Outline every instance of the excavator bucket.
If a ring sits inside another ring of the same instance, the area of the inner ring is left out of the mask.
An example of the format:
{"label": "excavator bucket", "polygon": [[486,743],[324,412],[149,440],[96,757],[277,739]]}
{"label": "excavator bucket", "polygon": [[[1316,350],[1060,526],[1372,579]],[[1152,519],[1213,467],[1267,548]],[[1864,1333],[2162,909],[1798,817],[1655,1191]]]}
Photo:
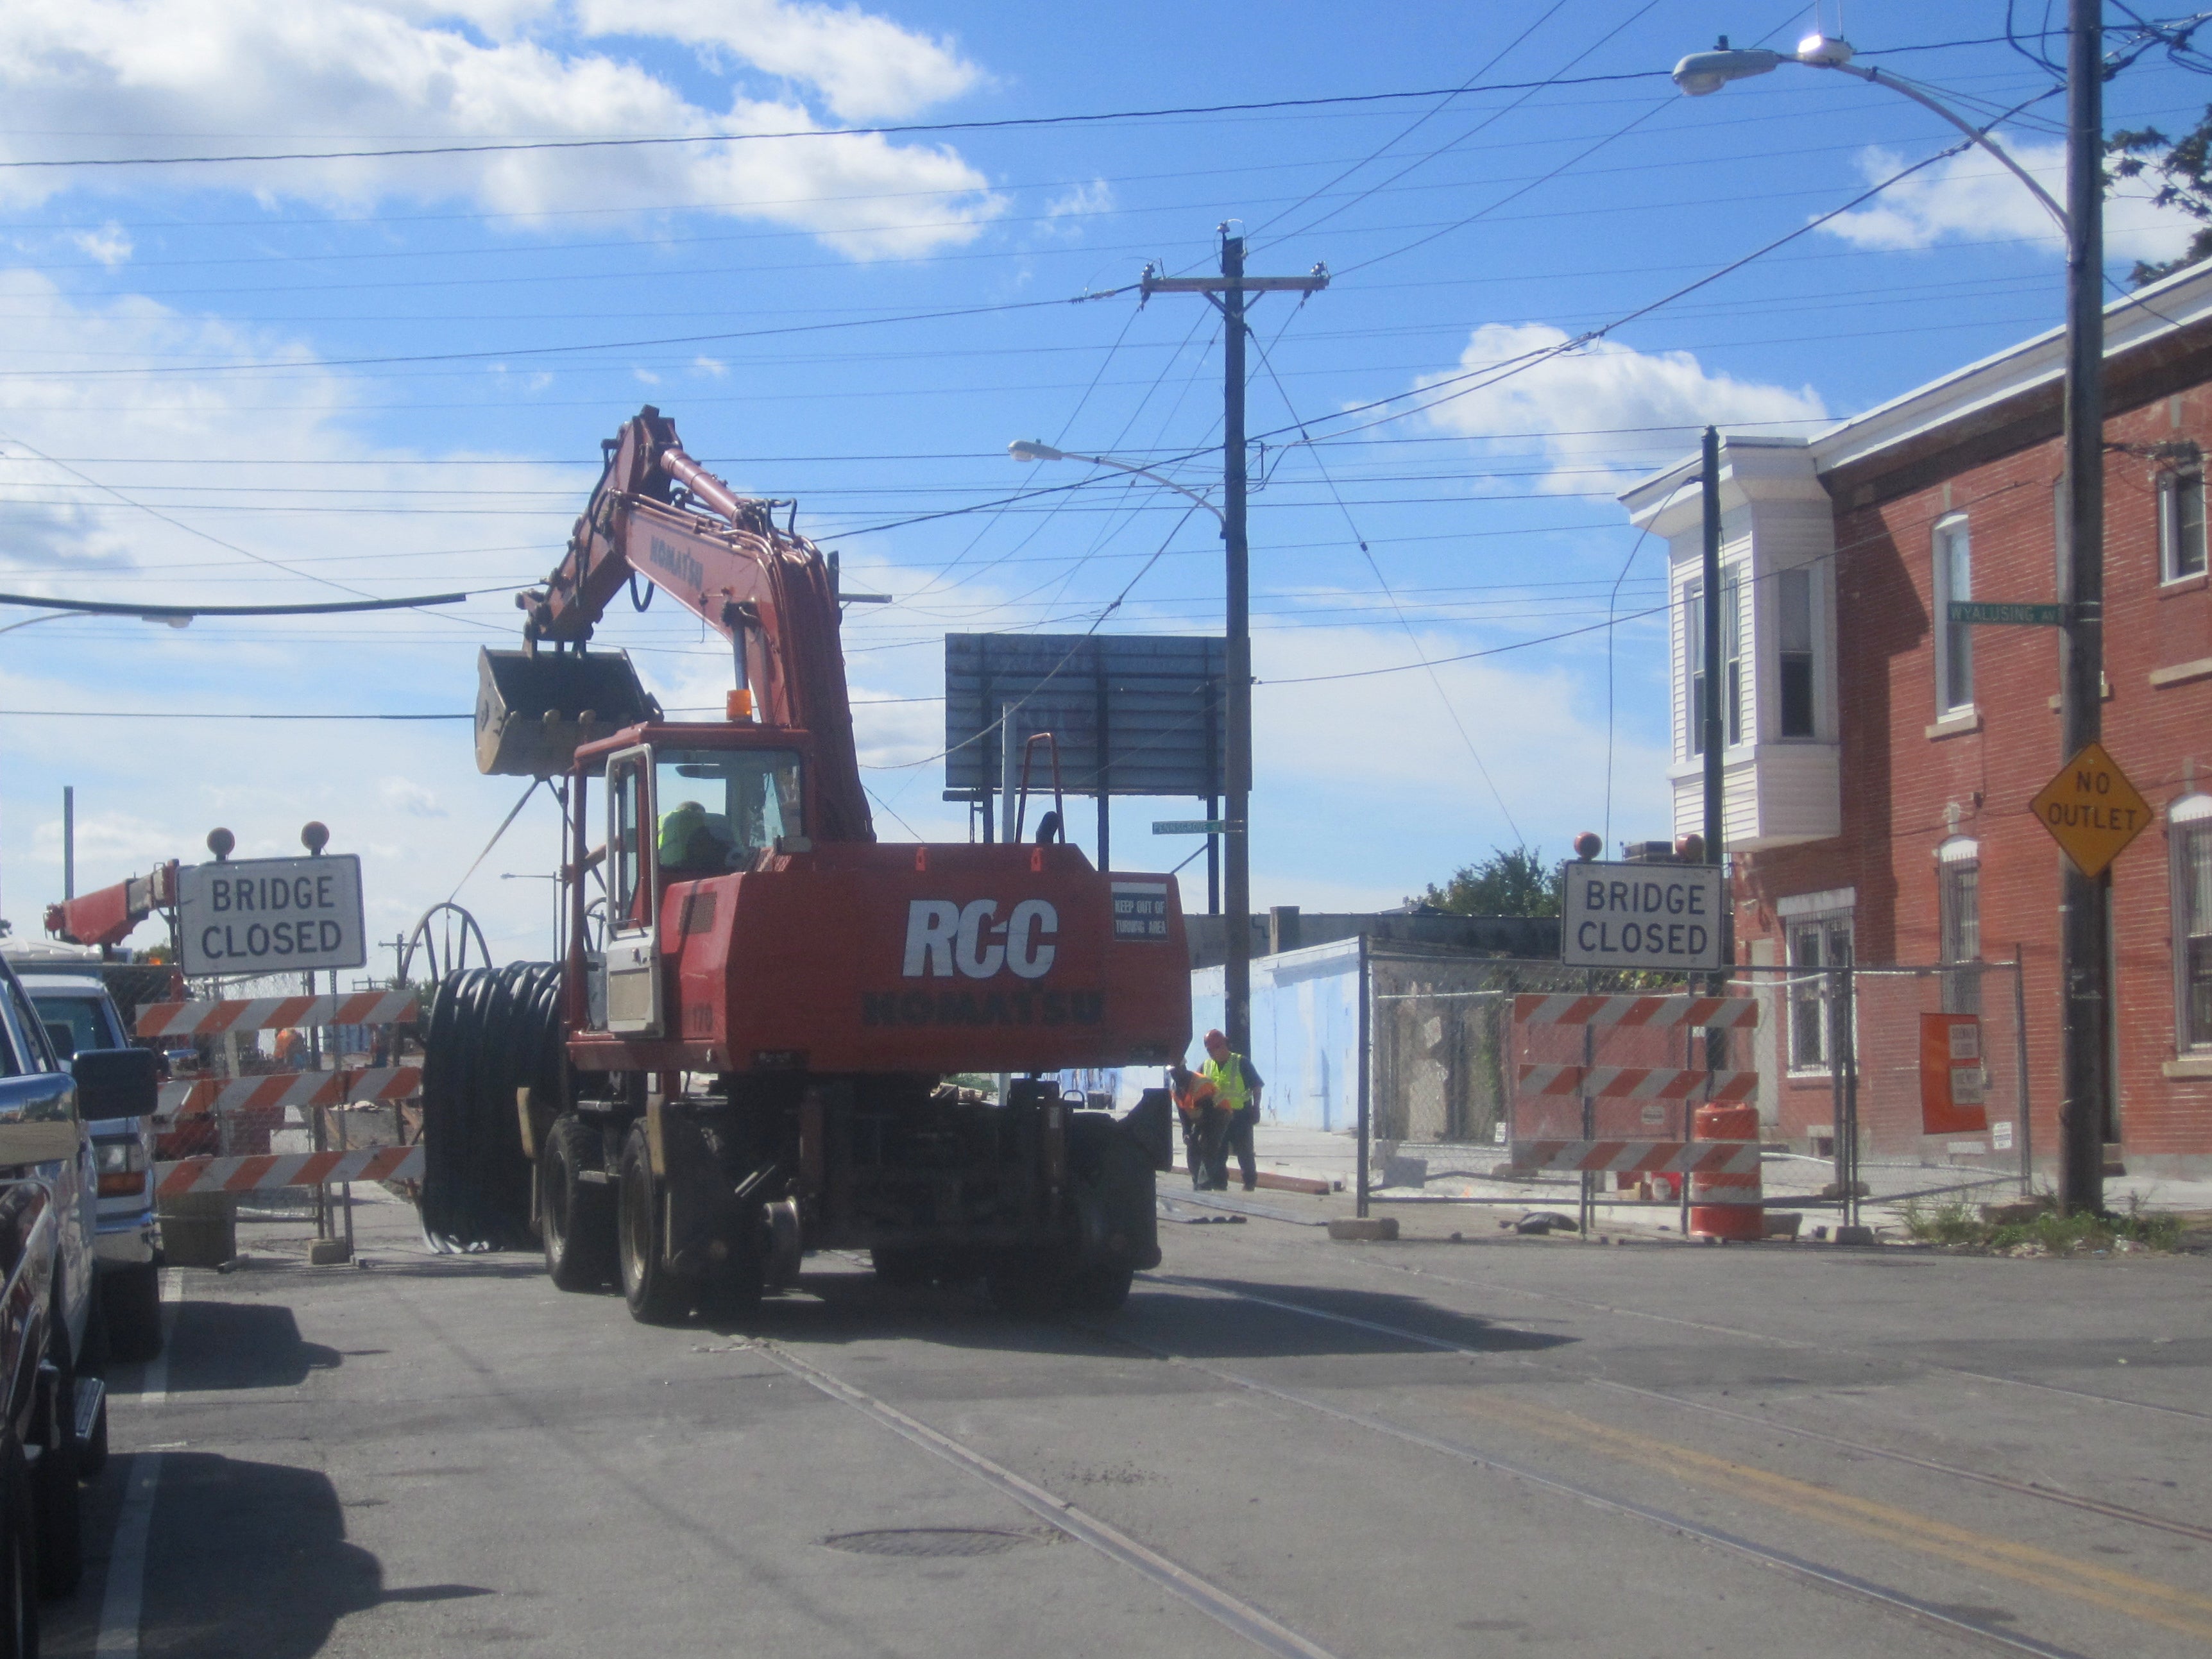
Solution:
{"label": "excavator bucket", "polygon": [[580,744],[611,735],[626,726],[659,716],[658,704],[644,690],[626,653],[619,651],[586,655],[485,649],[479,651],[480,683],[475,720],[477,759],[480,772],[489,775],[548,777],[567,771]]}

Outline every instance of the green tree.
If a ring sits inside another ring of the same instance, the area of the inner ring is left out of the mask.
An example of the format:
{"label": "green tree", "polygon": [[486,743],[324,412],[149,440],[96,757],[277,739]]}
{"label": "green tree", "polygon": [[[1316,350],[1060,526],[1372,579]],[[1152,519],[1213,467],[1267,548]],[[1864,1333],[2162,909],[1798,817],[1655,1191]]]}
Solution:
{"label": "green tree", "polygon": [[2108,180],[2155,178],[2159,183],[2151,200],[2159,207],[2176,209],[2199,225],[2185,252],[2174,259],[2157,263],[2137,261],[2130,278],[2138,288],[2212,257],[2212,106],[2195,128],[2175,141],[2155,127],[2116,131],[2106,141],[2106,152],[2116,159],[2109,168]]}
{"label": "green tree", "polygon": [[1419,900],[1447,912],[1459,915],[1512,916],[1557,916],[1563,911],[1563,876],[1561,871],[1541,855],[1540,849],[1524,845],[1512,848],[1495,848],[1488,859],[1459,868],[1442,888],[1431,884]]}

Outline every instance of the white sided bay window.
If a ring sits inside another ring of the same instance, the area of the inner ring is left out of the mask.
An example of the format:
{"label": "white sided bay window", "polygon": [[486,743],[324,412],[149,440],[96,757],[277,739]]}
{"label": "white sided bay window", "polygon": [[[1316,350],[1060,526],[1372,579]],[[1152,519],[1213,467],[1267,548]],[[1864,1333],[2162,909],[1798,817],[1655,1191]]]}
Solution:
{"label": "white sided bay window", "polygon": [[1721,718],[1725,837],[1731,850],[1749,851],[1822,840],[1840,832],[1840,794],[1836,638],[1834,508],[1801,442],[1729,438],[1722,447],[1722,536],[1717,650],[1705,650],[1702,502],[1695,463],[1658,476],[1624,497],[1636,524],[1668,540],[1674,829],[1677,836],[1703,828],[1705,713],[1711,708]]}

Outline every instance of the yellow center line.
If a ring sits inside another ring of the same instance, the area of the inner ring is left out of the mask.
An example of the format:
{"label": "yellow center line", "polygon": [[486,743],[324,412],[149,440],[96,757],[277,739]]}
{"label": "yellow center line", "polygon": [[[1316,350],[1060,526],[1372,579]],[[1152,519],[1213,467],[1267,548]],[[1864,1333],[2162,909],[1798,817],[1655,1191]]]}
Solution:
{"label": "yellow center line", "polygon": [[1904,1543],[1953,1563],[2052,1591],[2210,1642],[2212,1623],[2188,1617],[2185,1609],[2212,1613],[2212,1597],[1957,1526],[1886,1504],[1569,1413],[1485,1394],[1457,1396],[1452,1403],[1468,1414],[1485,1415],[1560,1440],[1606,1451],[1624,1460],[1711,1488],[1893,1544]]}

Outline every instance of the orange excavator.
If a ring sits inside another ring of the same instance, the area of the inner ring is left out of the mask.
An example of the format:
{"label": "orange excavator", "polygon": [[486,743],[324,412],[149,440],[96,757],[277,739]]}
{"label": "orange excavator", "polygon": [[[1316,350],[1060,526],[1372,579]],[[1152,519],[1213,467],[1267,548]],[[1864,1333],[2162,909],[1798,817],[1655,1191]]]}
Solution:
{"label": "orange excavator", "polygon": [[[1188,959],[1174,878],[1100,871],[1060,836],[1054,813],[1027,845],[878,842],[857,763],[831,570],[817,549],[685,454],[672,422],[648,406],[605,446],[604,475],[548,583],[522,596],[523,647],[483,653],[476,728],[480,770],[552,781],[564,815],[564,938],[559,960],[449,975],[434,1001],[426,1052],[424,1226],[433,1239],[464,1248],[539,1240],[556,1284],[580,1291],[617,1281],[638,1319],[665,1322],[703,1306],[738,1314],[794,1277],[807,1249],[864,1249],[892,1282],[981,1280],[1003,1306],[1113,1309],[1158,1255],[1152,1179],[1169,1163],[1171,1108],[1161,1090],[1121,1119],[1058,1087],[1060,1070],[1167,1063],[1189,1042]],[[721,721],[672,722],[646,694],[625,654],[586,647],[617,595],[650,604],[646,582],[729,641],[733,684]]]}

